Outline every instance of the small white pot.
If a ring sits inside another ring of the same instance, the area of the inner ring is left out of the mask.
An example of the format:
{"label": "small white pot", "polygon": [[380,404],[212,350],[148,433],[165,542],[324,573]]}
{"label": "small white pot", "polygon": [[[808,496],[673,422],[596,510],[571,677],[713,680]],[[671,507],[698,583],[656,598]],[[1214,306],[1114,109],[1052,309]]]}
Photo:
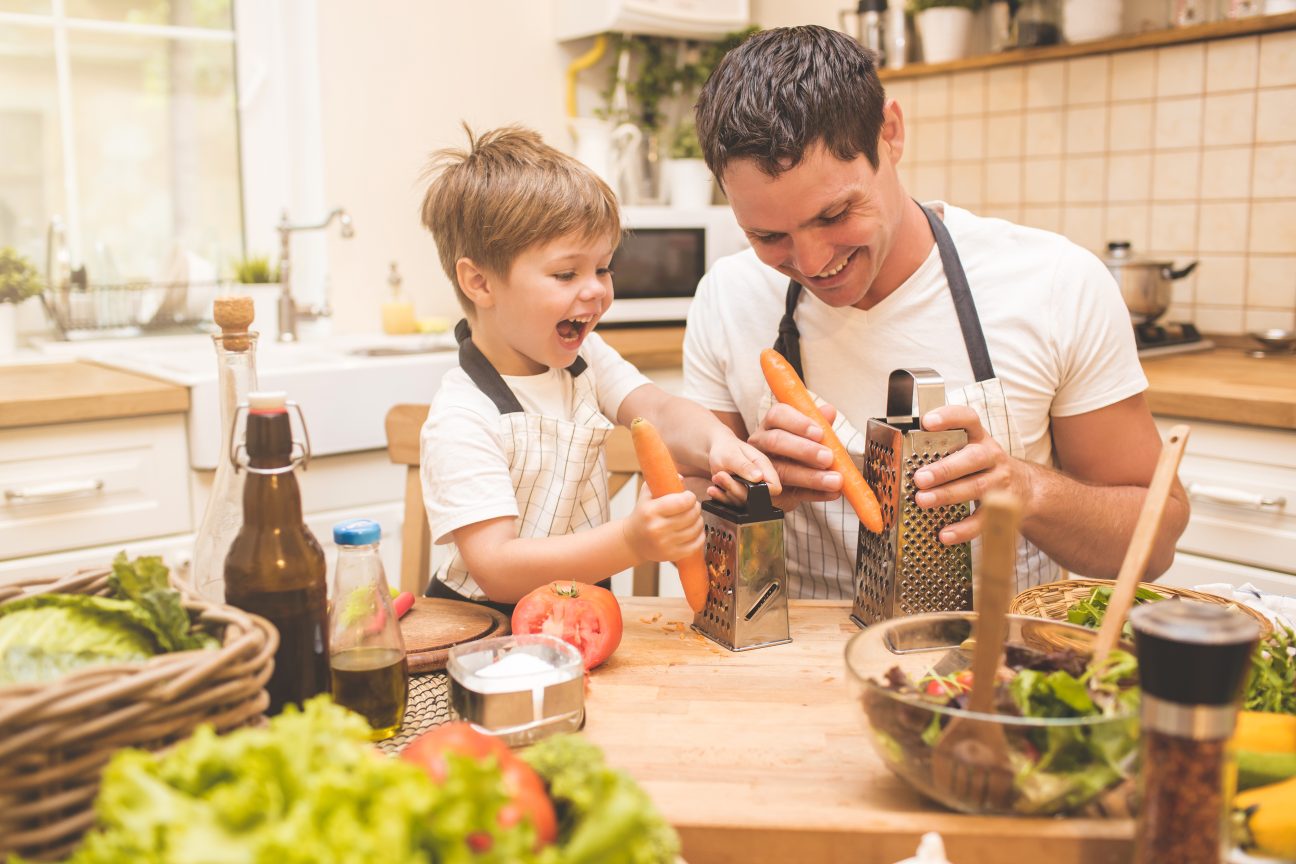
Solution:
{"label": "small white pot", "polygon": [[1121,33],[1122,11],[1122,0],[1066,0],[1063,17],[1063,28],[1066,41],[1072,43],[1107,38]]}
{"label": "small white pot", "polygon": [[923,63],[941,63],[961,59],[967,56],[973,14],[969,9],[958,7],[933,7],[917,13],[916,19],[921,41]]}
{"label": "small white pot", "polygon": [[0,302],[0,356],[9,356],[16,353],[18,345],[17,310],[17,304],[6,302]]}
{"label": "small white pot", "polygon": [[713,181],[711,173],[702,159],[667,159],[663,167],[663,176],[669,205],[673,207],[690,208],[705,207],[711,204],[713,189]]}

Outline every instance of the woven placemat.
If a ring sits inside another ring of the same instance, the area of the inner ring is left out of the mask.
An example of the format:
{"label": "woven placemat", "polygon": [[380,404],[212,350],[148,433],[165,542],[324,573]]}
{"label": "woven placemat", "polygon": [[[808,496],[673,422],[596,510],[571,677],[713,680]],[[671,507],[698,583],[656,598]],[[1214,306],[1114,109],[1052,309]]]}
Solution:
{"label": "woven placemat", "polygon": [[377,744],[381,749],[392,755],[398,754],[410,741],[432,728],[450,721],[455,715],[450,703],[449,676],[444,671],[410,676],[406,712],[402,728],[398,734]]}

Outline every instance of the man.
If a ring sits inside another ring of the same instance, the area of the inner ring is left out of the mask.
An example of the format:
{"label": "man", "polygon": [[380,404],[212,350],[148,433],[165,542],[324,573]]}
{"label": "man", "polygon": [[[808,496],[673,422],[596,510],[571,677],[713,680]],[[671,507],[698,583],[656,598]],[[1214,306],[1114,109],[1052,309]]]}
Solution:
{"label": "man", "polygon": [[[773,344],[801,371],[808,387],[827,403],[824,413],[859,464],[867,418],[885,416],[887,379],[893,369],[931,367],[944,377],[949,404],[921,418],[926,430],[966,429],[969,444],[960,451],[916,472],[917,504],[925,509],[978,500],[989,489],[1010,489],[1025,504],[1016,590],[1059,578],[1059,565],[1080,575],[1115,577],[1162,445],[1142,393],[1148,385],[1138,362],[1129,318],[1112,277],[1095,256],[1057,235],[975,215],[939,201],[926,208],[907,197],[897,173],[906,142],[902,109],[884,95],[872,56],[844,34],[816,26],[762,31],[728,54],[705,85],[695,112],[705,157],[754,249],[718,261],[701,283],[689,316],[684,355],[686,391],[773,459],[784,488],[778,503],[788,509],[788,567],[795,597],[852,597],[857,521],[840,496],[841,483],[819,429],[789,406],[773,404],[759,370],[758,351]],[[1157,576],[1168,567],[1189,512],[1185,493],[1176,483],[1148,569]],[[940,530],[940,542],[955,545],[979,536],[981,517],[975,513]],[[713,483],[727,494],[741,497],[741,488],[722,474]]]}

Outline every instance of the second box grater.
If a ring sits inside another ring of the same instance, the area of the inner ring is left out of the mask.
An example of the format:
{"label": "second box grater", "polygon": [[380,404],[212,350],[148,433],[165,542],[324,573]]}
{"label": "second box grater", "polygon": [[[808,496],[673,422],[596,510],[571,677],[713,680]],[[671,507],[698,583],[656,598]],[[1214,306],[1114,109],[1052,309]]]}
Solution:
{"label": "second box grater", "polygon": [[961,449],[968,442],[965,430],[930,432],[921,429],[920,417],[946,404],[943,378],[932,369],[918,368],[893,370],[888,381],[887,417],[867,421],[864,478],[879,500],[884,529],[876,534],[860,527],[852,619],[863,626],[894,617],[929,612],[973,609],[972,554],[968,543],[946,546],[937,536],[943,527],[968,517],[970,510],[965,503],[924,510],[916,505],[913,478],[917,470]]}
{"label": "second box grater", "polygon": [[695,615],[693,628],[728,649],[737,651],[790,642],[788,613],[783,511],[773,506],[767,484],[737,479],[748,487],[746,505],[733,506],[717,501],[708,501],[702,504],[705,538],[704,555],[708,577],[708,593],[704,609]]}

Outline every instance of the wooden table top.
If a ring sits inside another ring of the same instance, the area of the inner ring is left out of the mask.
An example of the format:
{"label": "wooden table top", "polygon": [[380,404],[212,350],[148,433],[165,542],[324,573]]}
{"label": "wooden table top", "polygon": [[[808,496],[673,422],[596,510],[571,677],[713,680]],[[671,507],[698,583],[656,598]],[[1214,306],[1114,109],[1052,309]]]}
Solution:
{"label": "wooden table top", "polygon": [[1241,350],[1221,348],[1211,351],[1144,359],[1143,366],[1149,381],[1147,400],[1154,414],[1179,416],[1192,419],[1246,424],[1296,430],[1296,354],[1256,358]]}
{"label": "wooden table top", "polygon": [[1046,860],[1051,864],[1092,864],[1130,860],[1133,825],[1129,819],[974,817],[952,813],[924,800],[885,768],[866,739],[863,714],[847,688],[843,658],[846,640],[858,631],[843,601],[791,601],[791,643],[732,654],[688,630],[692,617],[682,598],[621,598],[625,625],[624,639],[614,656],[592,675],[587,696],[585,734],[605,751],[609,763],[634,775],[682,836],[684,857],[692,864],[823,862],[892,864],[913,855],[923,832],[940,831],[950,860],[959,864],[988,864]]}
{"label": "wooden table top", "polygon": [[0,429],[56,423],[187,412],[189,405],[189,392],[185,387],[87,362],[56,362],[0,366]]}

